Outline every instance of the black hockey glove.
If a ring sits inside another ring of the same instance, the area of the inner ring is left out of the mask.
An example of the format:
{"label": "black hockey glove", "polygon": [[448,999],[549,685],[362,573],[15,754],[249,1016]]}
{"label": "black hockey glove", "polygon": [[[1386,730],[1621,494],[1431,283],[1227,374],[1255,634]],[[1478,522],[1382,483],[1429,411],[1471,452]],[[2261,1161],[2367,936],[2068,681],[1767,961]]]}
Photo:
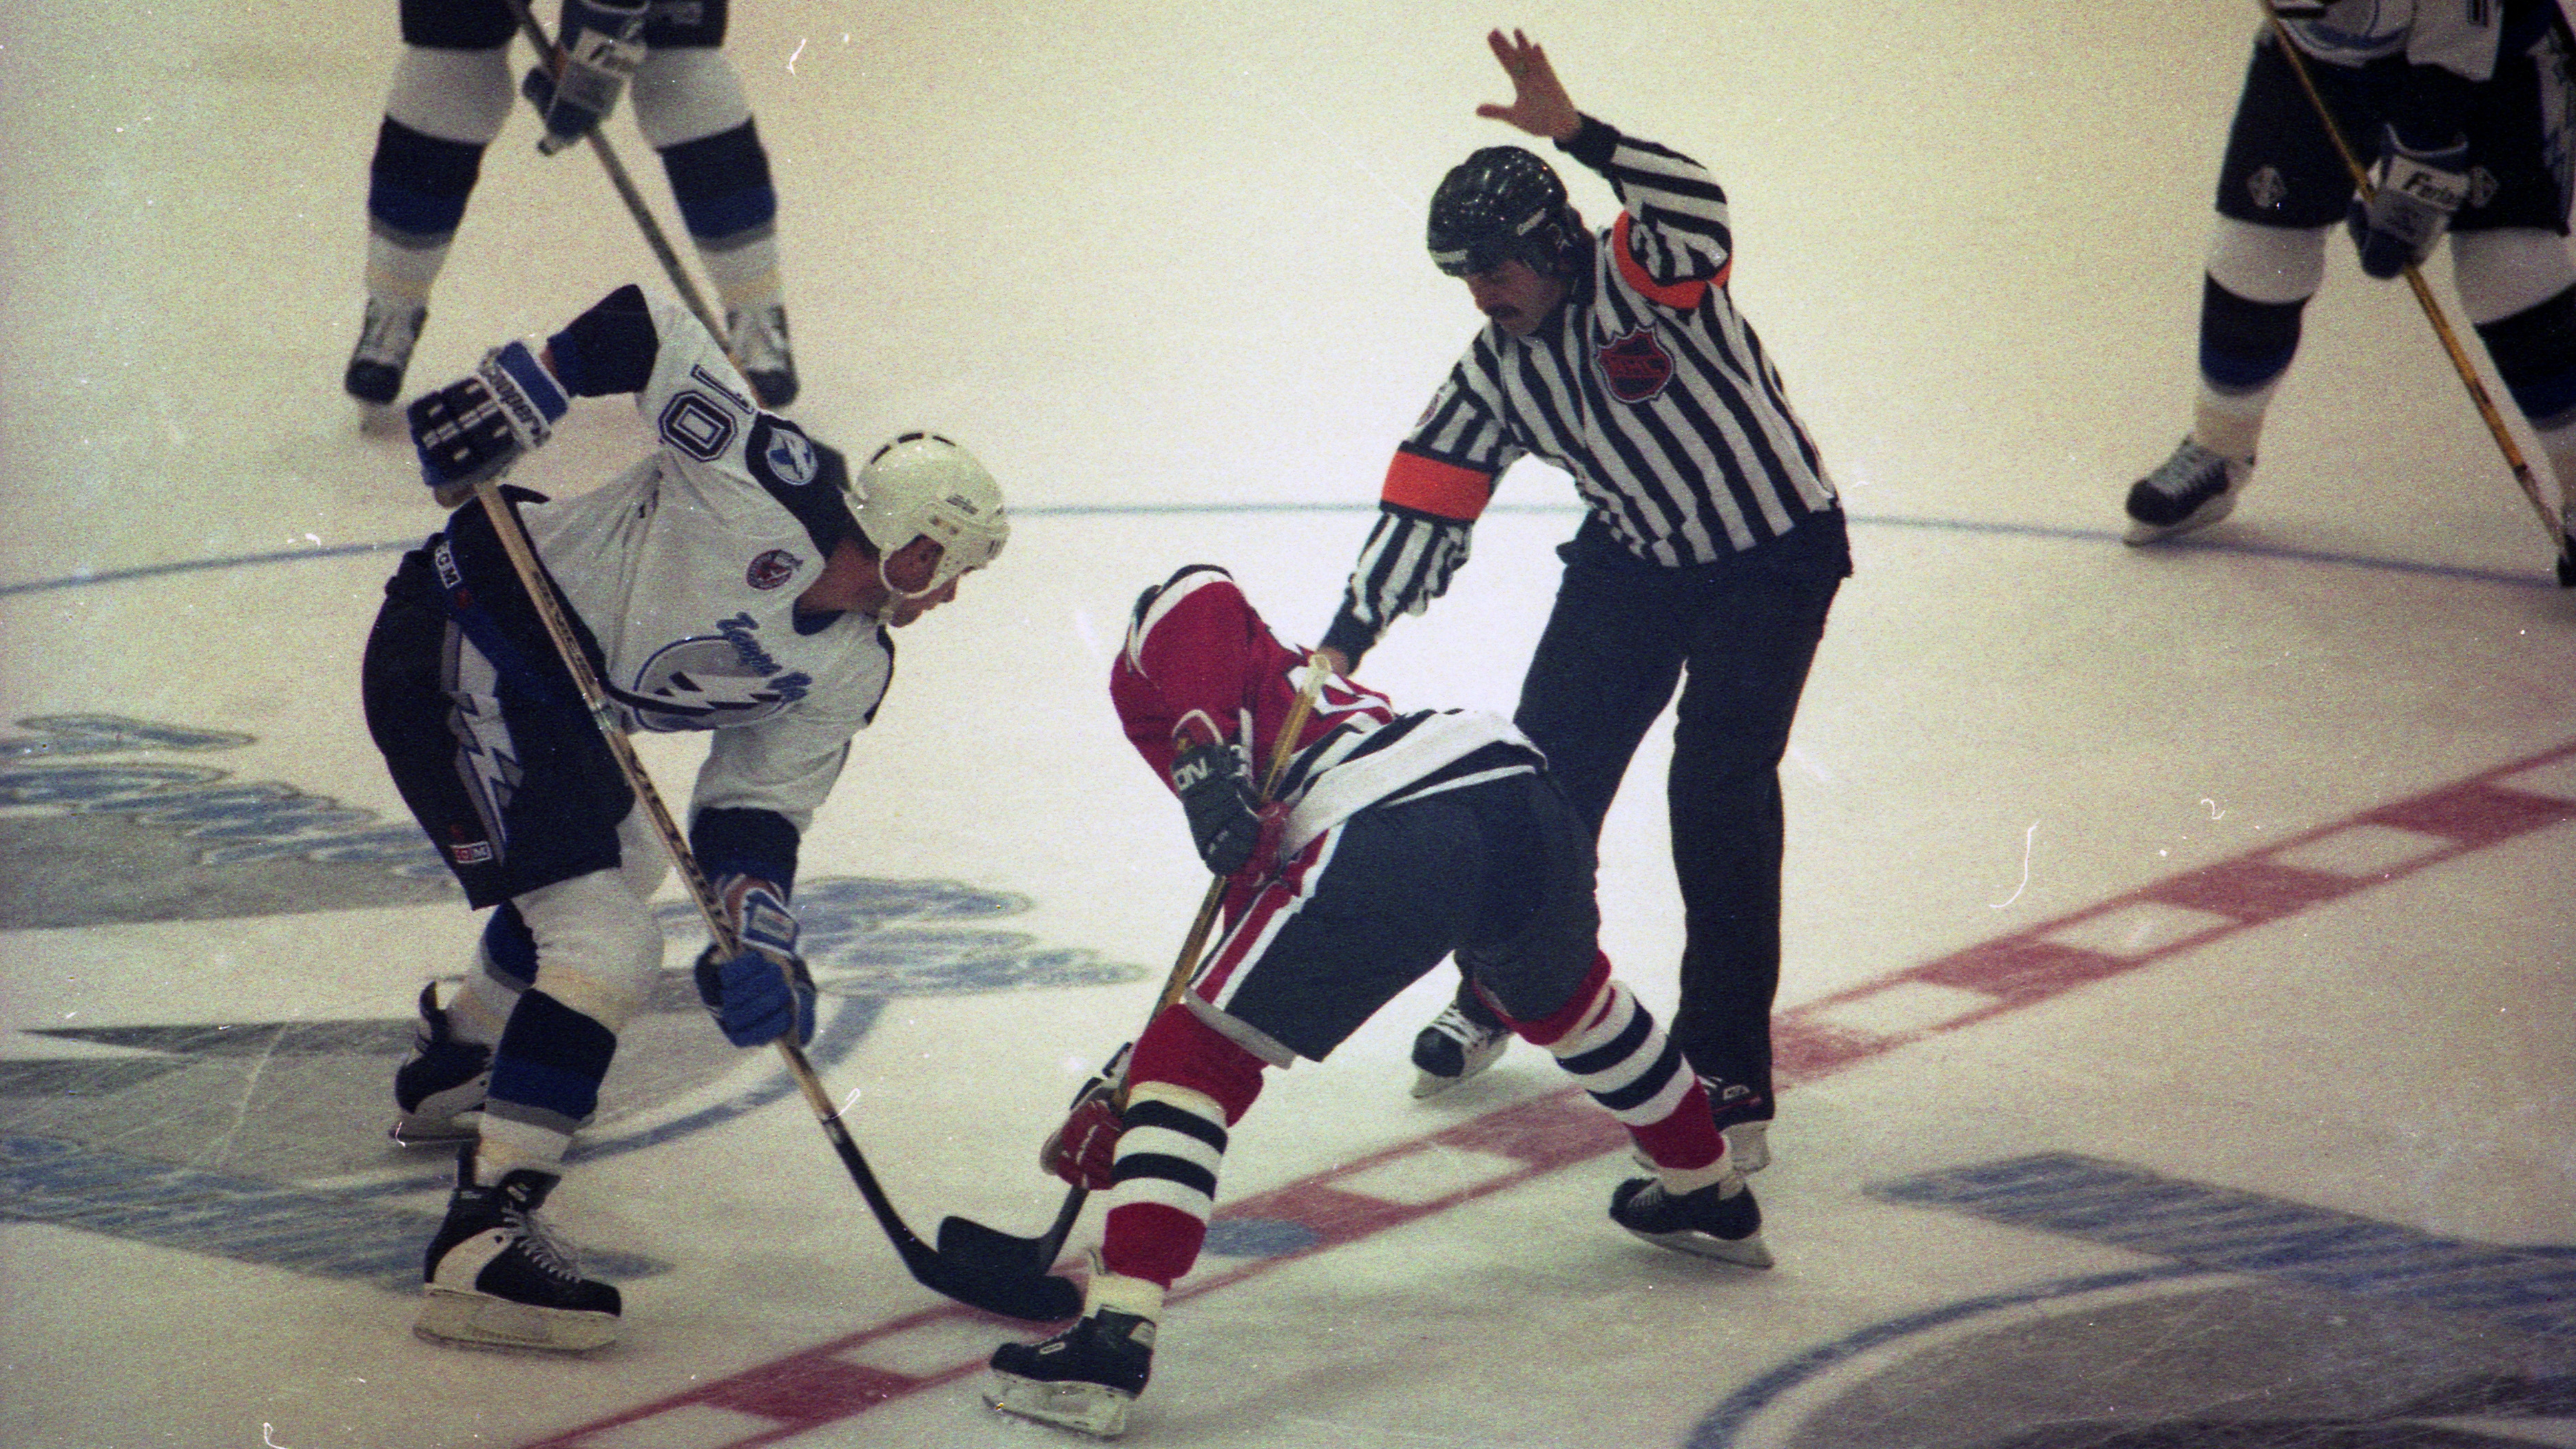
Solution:
{"label": "black hockey glove", "polygon": [[514,341],[488,354],[475,373],[415,400],[406,411],[424,482],[443,506],[454,507],[470,495],[477,483],[505,472],[521,453],[542,445],[568,408],[569,397],[554,376],[523,342]]}
{"label": "black hockey glove", "polygon": [[1261,841],[1263,822],[1259,800],[1240,754],[1224,743],[1204,743],[1184,751],[1172,764],[1171,783],[1180,797],[1198,854],[1214,874],[1231,876],[1251,862]]}

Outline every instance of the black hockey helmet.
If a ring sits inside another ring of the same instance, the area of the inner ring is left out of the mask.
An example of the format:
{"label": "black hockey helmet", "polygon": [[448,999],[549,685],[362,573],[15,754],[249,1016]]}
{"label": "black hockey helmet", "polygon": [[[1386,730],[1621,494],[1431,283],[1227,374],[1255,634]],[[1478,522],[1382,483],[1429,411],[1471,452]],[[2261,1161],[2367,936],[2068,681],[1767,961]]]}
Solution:
{"label": "black hockey helmet", "polygon": [[1431,200],[1426,239],[1434,264],[1445,274],[1458,277],[1482,272],[1516,255],[1542,274],[1561,277],[1569,272],[1582,235],[1582,223],[1558,174],[1539,156],[1515,145],[1481,148],[1447,174]]}

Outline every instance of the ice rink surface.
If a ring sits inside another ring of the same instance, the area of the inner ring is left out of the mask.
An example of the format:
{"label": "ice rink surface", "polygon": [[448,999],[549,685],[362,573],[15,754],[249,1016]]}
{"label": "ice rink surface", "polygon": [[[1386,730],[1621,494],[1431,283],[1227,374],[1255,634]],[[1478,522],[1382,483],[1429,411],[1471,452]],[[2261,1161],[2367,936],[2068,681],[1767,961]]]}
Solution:
{"label": "ice rink surface", "polygon": [[[1602,1215],[1626,1159],[1526,1046],[1469,1087],[1417,1104],[1405,1051],[1448,987],[1426,979],[1326,1063],[1277,1074],[1230,1153],[1210,1257],[1176,1297],[1129,1441],[1160,1446],[1794,1446],[1805,1449],[2576,1445],[2576,601],[2412,299],[2335,254],[2238,517],[2184,548],[2122,548],[2118,499],[2185,426],[2209,187],[2255,19],[2245,5],[1561,5],[1510,15],[1447,4],[876,6],[742,3],[729,40],[772,154],[807,427],[852,449],[915,426],[967,440],[1005,481],[1018,521],[1005,558],[903,639],[899,681],[806,843],[799,897],[830,1008],[814,1058],[914,1228],[952,1212],[1035,1233],[1059,1198],[1033,1151],[1080,1076],[1139,1024],[1203,887],[1178,811],[1119,738],[1102,683],[1128,600],[1185,561],[1226,563],[1285,633],[1320,632],[1369,521],[1385,456],[1474,328],[1465,297],[1421,253],[1422,204],[1447,165],[1514,134],[1472,112],[1509,92],[1479,37],[1525,25],[1588,111],[1705,161],[1729,188],[1740,257],[1733,282],[1844,489],[1857,550],[1792,743],[1779,1161],[1757,1180],[1778,1267],[1752,1274],[1652,1250]],[[588,1361],[443,1352],[408,1331],[446,1166],[387,1145],[388,1087],[421,982],[460,971],[477,925],[421,857],[356,711],[357,652],[395,556],[438,525],[398,435],[366,432],[338,384],[359,314],[365,165],[397,47],[390,5],[21,6],[0,24],[0,341],[0,897],[8,963],[0,992],[0,1444],[38,1449],[1044,1445],[1056,1436],[981,1408],[974,1373],[1015,1326],[952,1309],[909,1279],[770,1057],[726,1048],[683,984],[696,933],[675,919],[669,996],[634,1029],[554,1218],[627,1293],[623,1341]],[[538,158],[525,115],[493,147],[410,377],[416,391],[658,269],[590,157]],[[1372,654],[1362,677],[1406,704],[1510,708],[1577,512],[1561,475],[1511,473],[1451,594]],[[1663,846],[1658,735],[1608,822],[1601,881],[1611,957],[1665,1008],[1680,931]],[[518,480],[577,492],[646,446],[630,410],[593,401]],[[622,115],[607,132],[676,235],[660,169]],[[644,742],[665,792],[684,796],[696,743]],[[1607,187],[1576,170],[1577,203],[1606,220]]]}

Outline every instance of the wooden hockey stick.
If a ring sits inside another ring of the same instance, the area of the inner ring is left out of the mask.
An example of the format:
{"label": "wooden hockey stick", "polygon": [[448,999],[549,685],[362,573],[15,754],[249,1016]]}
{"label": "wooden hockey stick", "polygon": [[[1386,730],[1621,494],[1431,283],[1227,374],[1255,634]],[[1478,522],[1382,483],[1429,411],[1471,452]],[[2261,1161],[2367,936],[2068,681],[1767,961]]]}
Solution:
{"label": "wooden hockey stick", "polygon": [[[2410,262],[2402,269],[2419,306],[2451,362],[2527,501],[2547,534],[2556,553],[2556,577],[2561,587],[2576,587],[2576,545],[2568,538],[2564,523],[2544,499],[2533,474],[2419,268]],[[2266,0],[2257,0],[2278,45],[2362,198],[2367,202],[2375,192],[2367,171],[2337,124],[2285,22]]]}
{"label": "wooden hockey stick", "polygon": [[[497,476],[478,481],[474,490],[520,583],[618,767],[705,920],[719,958],[730,959],[742,952],[740,939],[708,879],[640,761],[595,670],[590,665],[519,520],[504,497]],[[946,1258],[923,1241],[904,1222],[842,1122],[839,1112],[790,1030],[772,1043],[866,1202],[911,1275],[923,1285],[972,1307],[1031,1322],[1054,1323],[1077,1316],[1081,1294],[1069,1280],[1042,1274],[997,1274]]]}
{"label": "wooden hockey stick", "polygon": [[[731,354],[729,339],[694,284],[637,187],[598,127],[594,125],[584,137],[672,284],[697,320]],[[560,66],[556,48],[530,10],[528,0],[508,0],[521,33],[538,52],[538,63],[559,78]]]}
{"label": "wooden hockey stick", "polygon": [[[977,1273],[997,1278],[1044,1276],[1050,1272],[1087,1199],[1088,1189],[1078,1184],[1070,1187],[1052,1224],[1036,1238],[1008,1234],[963,1217],[951,1216],[942,1221],[937,1237],[941,1255],[959,1264],[972,1264]],[[1274,796],[1325,679],[1334,672],[1323,652],[1311,652],[1301,690],[1274,743],[1260,791],[1265,806]],[[1146,1026],[1179,1000],[1194,972],[1230,878],[1213,876]],[[1123,1112],[1130,1086],[1123,1080],[1112,1100]]]}

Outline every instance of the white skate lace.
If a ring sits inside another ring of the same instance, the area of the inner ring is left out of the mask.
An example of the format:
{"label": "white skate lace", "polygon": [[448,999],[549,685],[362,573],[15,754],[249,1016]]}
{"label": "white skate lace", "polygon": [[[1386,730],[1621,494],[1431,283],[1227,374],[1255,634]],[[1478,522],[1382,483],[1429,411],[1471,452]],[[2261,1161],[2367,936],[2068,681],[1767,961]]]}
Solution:
{"label": "white skate lace", "polygon": [[2225,460],[2221,456],[2194,441],[2186,439],[2169,458],[2143,480],[2148,487],[2168,497],[2180,497],[2191,491],[2212,468],[2223,468]]}
{"label": "white skate lace", "polygon": [[1487,1029],[1467,1018],[1455,1004],[1443,1009],[1429,1025],[1428,1029],[1449,1037],[1470,1049],[1481,1047],[1502,1034],[1499,1028]]}
{"label": "white skate lace", "polygon": [[735,313],[727,320],[736,364],[745,371],[776,371],[783,367],[788,348],[783,307],[756,307]]}
{"label": "white skate lace", "polygon": [[505,1226],[517,1239],[525,1256],[542,1272],[568,1283],[580,1282],[577,1253],[557,1238],[543,1221],[527,1210],[506,1207],[503,1212]]}
{"label": "white skate lace", "polygon": [[417,340],[416,309],[396,304],[385,304],[370,300],[365,312],[357,354],[367,360],[395,364],[406,362]]}

